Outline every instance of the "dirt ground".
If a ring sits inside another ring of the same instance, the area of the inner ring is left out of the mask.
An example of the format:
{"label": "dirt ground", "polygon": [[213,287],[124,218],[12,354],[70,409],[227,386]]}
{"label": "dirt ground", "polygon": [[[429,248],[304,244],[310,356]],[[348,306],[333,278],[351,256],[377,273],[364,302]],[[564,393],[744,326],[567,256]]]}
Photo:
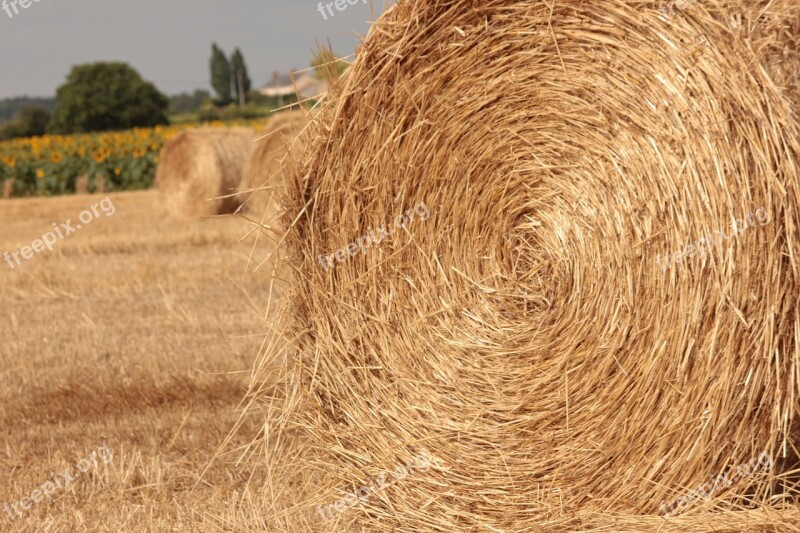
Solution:
{"label": "dirt ground", "polygon": [[[0,507],[0,531],[242,531],[253,495],[245,486],[260,475],[250,467],[236,465],[243,448],[258,432],[258,420],[247,420],[218,457],[218,450],[238,418],[250,372],[267,328],[264,321],[270,300],[269,261],[257,273],[245,273],[267,258],[272,248],[262,236],[255,250],[246,222],[233,217],[176,222],[161,211],[154,191],[109,195],[115,211],[110,217],[101,209],[93,220],[30,259],[0,263]],[[69,197],[0,200],[0,253],[18,251],[69,219],[74,228],[82,211],[98,204],[103,196],[78,195]]]}

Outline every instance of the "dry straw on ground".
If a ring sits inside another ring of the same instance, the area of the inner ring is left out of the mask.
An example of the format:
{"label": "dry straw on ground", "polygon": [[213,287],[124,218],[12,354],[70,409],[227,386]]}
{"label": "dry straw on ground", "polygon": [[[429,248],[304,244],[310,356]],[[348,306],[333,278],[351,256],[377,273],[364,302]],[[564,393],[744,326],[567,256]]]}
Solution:
{"label": "dry straw on ground", "polygon": [[245,166],[241,187],[245,209],[260,220],[274,221],[280,213],[278,199],[284,183],[283,170],[287,162],[286,158],[302,148],[296,139],[308,122],[308,114],[305,110],[281,112],[275,115],[269,122],[266,128],[259,134]]}
{"label": "dry straw on ground", "polygon": [[[285,200],[286,250],[294,273],[277,337],[288,348],[269,352],[252,389],[267,418],[262,440],[273,479],[267,491],[272,506],[262,515],[275,530],[400,532],[459,531],[800,531],[798,497],[798,394],[800,386],[800,168],[800,132],[788,89],[778,75],[799,67],[791,50],[800,9],[795,1],[758,2],[703,0],[665,19],[656,2],[621,1],[401,0],[372,29],[356,59],[309,129],[310,146],[292,174]],[[335,250],[420,201],[434,213],[426,222],[326,273],[316,257]],[[731,219],[764,207],[772,222],[718,246],[680,268],[662,272],[655,260],[710,228],[730,228]],[[317,511],[412,457],[425,447],[442,465],[404,480],[323,522]],[[775,462],[769,471],[753,473],[665,520],[658,508],[767,450]]]}
{"label": "dry straw on ground", "polygon": [[226,129],[209,128],[183,132],[166,143],[161,153],[155,181],[166,210],[175,215],[192,217],[232,213],[242,203],[236,191],[240,184],[244,165],[250,150],[253,131],[243,128]]}

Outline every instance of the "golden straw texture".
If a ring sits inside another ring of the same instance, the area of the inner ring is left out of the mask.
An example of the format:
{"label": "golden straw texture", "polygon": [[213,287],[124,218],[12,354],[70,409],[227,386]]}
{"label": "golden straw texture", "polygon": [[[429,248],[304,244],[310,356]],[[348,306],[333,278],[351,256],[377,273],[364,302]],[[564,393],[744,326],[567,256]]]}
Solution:
{"label": "golden straw texture", "polygon": [[241,185],[244,207],[253,215],[267,221],[276,219],[280,212],[278,199],[285,180],[283,174],[287,158],[291,153],[302,149],[300,142],[295,140],[308,122],[308,115],[306,111],[285,111],[275,115],[254,142],[254,146],[246,163]]}
{"label": "golden straw texture", "polygon": [[160,155],[160,160],[156,173],[155,182],[166,211],[173,215],[191,217],[233,213],[242,201],[236,193],[241,181],[243,169],[251,148],[250,142],[253,138],[253,132],[245,128],[226,129],[208,128],[183,132],[166,143]]}
{"label": "golden straw texture", "polygon": [[[352,64],[309,128],[309,148],[291,174],[285,201],[286,249],[293,273],[276,349],[268,352],[252,387],[266,418],[263,441],[273,477],[269,521],[276,530],[400,532],[530,531],[800,531],[798,497],[798,388],[800,384],[800,234],[800,134],[789,80],[796,71],[797,2],[701,0],[664,12],[656,2],[626,1],[402,0],[375,24]],[[425,450],[438,464],[321,518],[330,505]],[[325,259],[422,202],[432,213],[342,261]],[[687,498],[666,518],[662,511],[717,476],[764,454],[770,465],[730,476],[709,498]]]}

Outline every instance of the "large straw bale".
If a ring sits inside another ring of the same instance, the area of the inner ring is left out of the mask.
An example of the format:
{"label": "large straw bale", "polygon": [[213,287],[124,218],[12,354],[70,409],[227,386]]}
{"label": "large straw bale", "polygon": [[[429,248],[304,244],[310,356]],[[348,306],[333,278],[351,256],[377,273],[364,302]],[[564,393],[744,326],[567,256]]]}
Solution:
{"label": "large straw bale", "polygon": [[[308,129],[309,146],[287,184],[284,245],[294,274],[274,345],[255,377],[253,391],[267,418],[262,440],[273,477],[269,521],[274,530],[402,532],[531,531],[800,531],[797,446],[800,439],[800,169],[800,128],[792,105],[797,91],[787,80],[797,72],[796,31],[800,9],[795,1],[706,0],[682,3],[671,13],[644,1],[401,0],[376,23],[351,66]],[[351,498],[325,523],[318,512],[425,450],[437,459],[434,466],[357,501]],[[431,212],[362,249],[347,246],[418,204]],[[723,473],[762,456],[766,465],[719,482],[708,500],[691,494]],[[680,249],[682,259],[666,269],[659,266]],[[671,516],[661,516],[674,500],[685,496]]]}
{"label": "large straw bale", "polygon": [[155,182],[166,210],[174,215],[193,217],[233,213],[242,202],[236,191],[240,185],[243,171],[251,146],[253,131],[245,128],[204,128],[184,131],[167,142],[161,152]]}

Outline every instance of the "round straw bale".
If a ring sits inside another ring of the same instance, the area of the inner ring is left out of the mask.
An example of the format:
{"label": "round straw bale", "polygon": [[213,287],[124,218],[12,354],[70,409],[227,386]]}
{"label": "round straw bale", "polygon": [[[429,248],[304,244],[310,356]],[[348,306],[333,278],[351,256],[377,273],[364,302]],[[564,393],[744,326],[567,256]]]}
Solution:
{"label": "round straw bale", "polygon": [[192,217],[233,213],[240,204],[240,199],[236,192],[241,180],[243,168],[249,153],[253,132],[245,128],[207,128],[183,132],[167,142],[161,152],[159,164],[156,171],[155,183],[166,210],[175,215]]}
{"label": "round straw bale", "polygon": [[[284,506],[292,521],[317,531],[773,531],[800,530],[797,451],[800,438],[800,131],[789,88],[777,71],[797,72],[797,56],[786,50],[799,12],[790,1],[709,0],[671,3],[664,11],[653,1],[400,0],[373,28],[353,63],[308,129],[310,144],[286,184],[286,249],[293,272],[279,336],[292,342],[266,362],[257,380],[278,372],[283,389],[264,393],[274,473],[273,487],[294,486],[302,495]],[[432,465],[353,502],[346,496],[425,451],[435,459]],[[778,66],[776,53],[794,64]]]}
{"label": "round straw bale", "polygon": [[283,173],[286,163],[286,157],[302,147],[295,140],[308,122],[308,113],[304,111],[287,111],[276,114],[270,121],[265,129],[257,136],[244,169],[241,188],[244,199],[244,206],[248,212],[266,221],[277,219],[280,210],[278,204],[279,192],[284,182]]}
{"label": "round straw bale", "polygon": [[754,20],[757,24],[753,29],[759,33],[759,48],[756,52],[765,59],[762,62],[768,70],[773,80],[785,93],[791,101],[795,116],[800,112],[800,56],[800,3],[793,0],[781,0],[780,5],[759,15],[759,18]]}

